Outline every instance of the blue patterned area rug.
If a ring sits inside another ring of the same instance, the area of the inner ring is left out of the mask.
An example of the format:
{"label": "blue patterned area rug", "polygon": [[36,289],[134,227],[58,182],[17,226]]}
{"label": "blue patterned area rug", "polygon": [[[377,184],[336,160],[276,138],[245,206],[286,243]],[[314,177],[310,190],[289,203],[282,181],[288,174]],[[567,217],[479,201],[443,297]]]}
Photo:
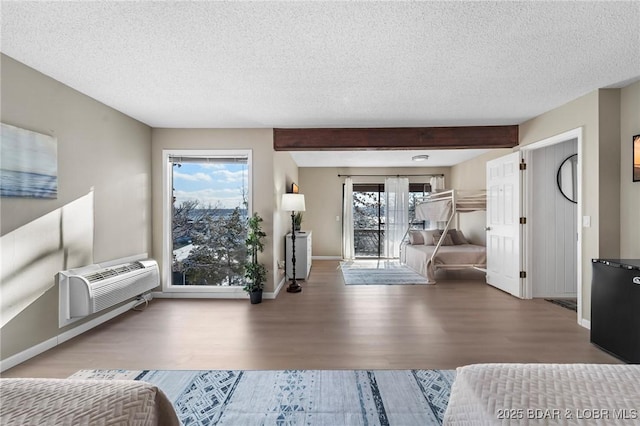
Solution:
{"label": "blue patterned area rug", "polygon": [[427,279],[407,266],[399,263],[397,260],[357,260],[348,262],[341,262],[340,267],[342,272],[345,285],[409,285],[428,284]]}
{"label": "blue patterned area rug", "polygon": [[180,420],[184,426],[203,425],[349,425],[441,425],[455,375],[455,370],[307,370],[241,371],[234,370],[190,371],[168,370],[81,370],[69,377],[76,379],[127,379],[141,380],[159,386],[172,402]]}

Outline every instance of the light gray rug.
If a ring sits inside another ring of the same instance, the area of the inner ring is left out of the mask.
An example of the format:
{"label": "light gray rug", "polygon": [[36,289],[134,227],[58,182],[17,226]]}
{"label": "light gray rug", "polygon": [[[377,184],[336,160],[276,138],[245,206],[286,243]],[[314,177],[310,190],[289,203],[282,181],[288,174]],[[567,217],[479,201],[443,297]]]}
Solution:
{"label": "light gray rug", "polygon": [[441,425],[448,402],[451,386],[455,378],[455,370],[284,370],[262,371],[214,370],[210,371],[144,370],[133,371],[121,370],[81,370],[70,377],[76,379],[86,379],[141,380],[158,386],[172,402],[182,425],[292,425],[310,426],[317,425],[335,426],[340,425]]}
{"label": "light gray rug", "polygon": [[417,285],[428,284],[427,279],[410,268],[394,260],[358,260],[350,262],[342,262],[340,266],[343,276],[346,285]]}

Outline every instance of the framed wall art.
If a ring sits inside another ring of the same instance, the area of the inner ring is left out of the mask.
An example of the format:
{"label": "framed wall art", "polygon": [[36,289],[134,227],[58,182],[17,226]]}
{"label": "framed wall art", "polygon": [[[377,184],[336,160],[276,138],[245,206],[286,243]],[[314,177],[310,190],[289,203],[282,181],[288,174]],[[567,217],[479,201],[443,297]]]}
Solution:
{"label": "framed wall art", "polygon": [[0,124],[0,197],[19,197],[57,199],[58,184],[57,169],[57,140],[53,137],[1,123]]}
{"label": "framed wall art", "polygon": [[632,144],[633,153],[632,157],[633,165],[633,182],[640,182],[640,134],[633,136],[633,140]]}

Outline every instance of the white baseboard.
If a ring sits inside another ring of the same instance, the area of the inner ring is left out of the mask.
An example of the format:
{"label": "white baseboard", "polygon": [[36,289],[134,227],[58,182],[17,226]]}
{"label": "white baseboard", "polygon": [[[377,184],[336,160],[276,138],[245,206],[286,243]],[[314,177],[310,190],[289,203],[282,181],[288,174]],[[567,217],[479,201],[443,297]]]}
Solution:
{"label": "white baseboard", "polygon": [[[233,291],[215,291],[209,292],[187,291],[155,292],[152,293],[153,297],[160,299],[166,298],[185,299],[248,299],[249,295],[241,289],[233,289]],[[286,281],[284,276],[273,292],[263,292],[263,299],[275,299],[284,285]]]}
{"label": "white baseboard", "polygon": [[282,279],[276,288],[274,292],[271,292],[263,294],[263,297],[267,299],[275,299],[278,295],[281,290],[284,286],[286,282],[286,277],[283,277]]}
{"label": "white baseboard", "polygon": [[340,256],[312,256],[312,260],[342,260],[344,259]]}
{"label": "white baseboard", "polygon": [[585,328],[590,330],[591,329],[591,325],[590,320],[582,319],[581,320],[578,324]]}
{"label": "white baseboard", "polygon": [[[91,329],[129,310],[139,304],[139,300],[133,300],[121,306],[69,330],[64,332],[45,341],[29,348],[19,353],[0,361],[0,373],[30,359]],[[149,300],[151,300],[151,296],[144,295]]]}
{"label": "white baseboard", "polygon": [[29,348],[19,353],[0,361],[0,372],[3,372],[21,363],[26,361],[31,358],[36,356],[58,345],[58,338],[57,336],[43,342]]}
{"label": "white baseboard", "polygon": [[152,294],[154,298],[162,299],[163,298],[187,299],[191,298],[196,299],[246,299],[249,297],[247,293],[243,291],[225,292],[177,292],[153,292]]}

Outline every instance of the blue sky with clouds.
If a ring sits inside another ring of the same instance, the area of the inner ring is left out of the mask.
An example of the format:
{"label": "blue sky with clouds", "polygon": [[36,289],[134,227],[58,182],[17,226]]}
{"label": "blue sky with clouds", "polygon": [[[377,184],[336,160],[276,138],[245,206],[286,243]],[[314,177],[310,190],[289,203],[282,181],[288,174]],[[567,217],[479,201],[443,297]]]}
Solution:
{"label": "blue sky with clouds", "polygon": [[242,187],[247,193],[248,181],[248,172],[246,164],[213,164],[183,163],[181,167],[173,166],[173,187],[177,206],[187,200],[198,200],[201,207],[214,206],[212,207],[229,208],[242,207]]}

